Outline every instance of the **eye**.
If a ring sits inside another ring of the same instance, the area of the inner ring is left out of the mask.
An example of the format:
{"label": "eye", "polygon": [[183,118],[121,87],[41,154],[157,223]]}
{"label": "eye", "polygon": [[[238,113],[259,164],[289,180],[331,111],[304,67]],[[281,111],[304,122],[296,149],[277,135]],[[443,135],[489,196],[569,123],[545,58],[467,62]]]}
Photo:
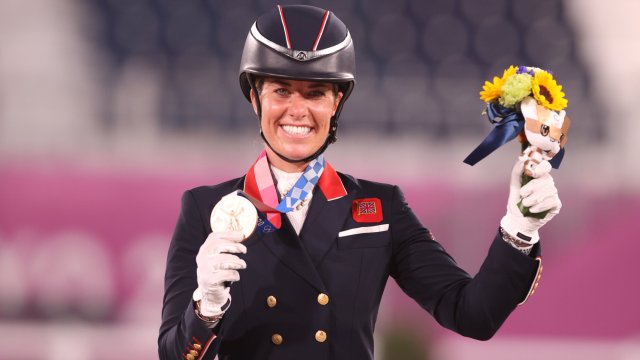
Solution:
{"label": "eye", "polygon": [[312,98],[320,98],[325,96],[325,91],[319,90],[313,90],[307,93],[307,97]]}
{"label": "eye", "polygon": [[541,125],[540,131],[541,135],[546,136],[549,134],[550,129],[548,125],[543,125],[545,124]]}
{"label": "eye", "polygon": [[280,95],[284,96],[289,94],[289,93],[288,89],[284,88],[276,88],[274,92],[279,95]]}

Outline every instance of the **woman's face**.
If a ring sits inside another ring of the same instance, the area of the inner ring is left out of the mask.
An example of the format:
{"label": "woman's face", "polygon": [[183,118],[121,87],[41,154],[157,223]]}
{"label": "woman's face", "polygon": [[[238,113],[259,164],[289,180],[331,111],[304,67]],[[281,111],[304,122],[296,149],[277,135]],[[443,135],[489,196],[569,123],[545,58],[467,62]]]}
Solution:
{"label": "woman's face", "polygon": [[[334,91],[334,84],[326,82],[318,82],[270,78],[265,78],[259,94],[262,113],[261,118],[261,128],[266,139],[276,152],[290,159],[303,159],[315,153],[326,141],[330,128],[330,119],[334,115],[343,93]],[[283,170],[293,172],[303,170],[307,163],[289,163],[279,158],[271,149],[267,148],[267,154],[271,164]],[[257,104],[252,91],[251,96],[254,109],[257,113]]]}

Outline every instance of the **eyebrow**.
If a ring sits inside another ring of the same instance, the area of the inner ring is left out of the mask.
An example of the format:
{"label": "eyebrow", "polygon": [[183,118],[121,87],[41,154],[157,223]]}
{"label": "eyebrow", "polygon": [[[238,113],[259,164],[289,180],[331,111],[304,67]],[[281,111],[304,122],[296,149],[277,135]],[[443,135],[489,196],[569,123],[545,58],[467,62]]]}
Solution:
{"label": "eyebrow", "polygon": [[309,84],[309,88],[331,88],[331,85],[327,83],[319,82],[315,82],[310,85]]}
{"label": "eyebrow", "polygon": [[[323,88],[331,88],[331,85],[327,83],[321,82],[313,82],[307,87],[312,89]],[[291,83],[284,80],[278,79],[272,79],[271,81],[282,86],[289,87],[293,86],[292,85]]]}
{"label": "eyebrow", "polygon": [[284,86],[286,86],[288,87],[292,85],[288,82],[284,81],[285,80],[272,79],[271,82]]}

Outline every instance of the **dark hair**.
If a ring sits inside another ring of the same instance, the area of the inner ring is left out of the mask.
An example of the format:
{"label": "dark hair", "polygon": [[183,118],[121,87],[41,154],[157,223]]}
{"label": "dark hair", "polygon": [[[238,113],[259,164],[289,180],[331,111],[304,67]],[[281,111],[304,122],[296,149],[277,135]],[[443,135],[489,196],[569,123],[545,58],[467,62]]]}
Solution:
{"label": "dark hair", "polygon": [[[260,95],[262,88],[267,77],[258,76],[254,76],[255,79],[254,82],[255,87],[258,92],[258,95]],[[325,82],[331,84],[333,94],[337,97],[338,91],[339,93],[339,85],[333,82]]]}

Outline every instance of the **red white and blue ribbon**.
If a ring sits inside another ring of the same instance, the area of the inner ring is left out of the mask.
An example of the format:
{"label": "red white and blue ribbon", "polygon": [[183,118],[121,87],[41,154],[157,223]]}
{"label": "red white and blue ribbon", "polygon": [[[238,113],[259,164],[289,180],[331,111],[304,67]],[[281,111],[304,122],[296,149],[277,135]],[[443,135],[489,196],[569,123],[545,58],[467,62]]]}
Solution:
{"label": "red white and blue ribbon", "polygon": [[245,178],[244,191],[239,194],[246,197],[256,206],[260,218],[257,227],[258,231],[265,233],[275,231],[281,227],[281,214],[293,211],[312,191],[317,184],[329,202],[346,195],[346,191],[338,175],[322,155],[310,162],[289,192],[279,202],[275,184],[270,169],[265,149],[263,150],[254,164],[248,172]]}
{"label": "red white and blue ribbon", "polygon": [[297,207],[311,192],[318,181],[324,170],[325,161],[323,156],[321,155],[310,162],[303,173],[278,205],[276,209],[282,213],[288,213]]}

